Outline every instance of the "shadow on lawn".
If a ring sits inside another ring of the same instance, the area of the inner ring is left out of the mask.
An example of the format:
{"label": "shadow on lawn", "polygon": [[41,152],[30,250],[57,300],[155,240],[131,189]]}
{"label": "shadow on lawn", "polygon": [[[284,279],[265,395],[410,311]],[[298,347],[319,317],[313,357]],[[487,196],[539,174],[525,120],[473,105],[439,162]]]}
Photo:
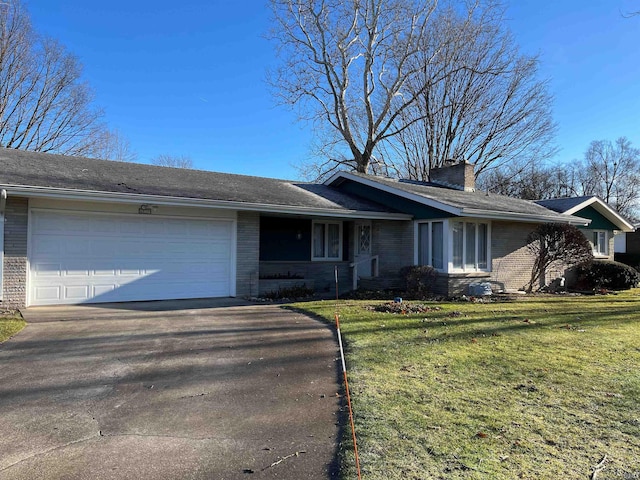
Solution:
{"label": "shadow on lawn", "polygon": [[[622,308],[618,306],[605,306],[595,309],[576,304],[574,309],[562,310],[552,305],[533,308],[507,309],[501,310],[498,304],[477,304],[485,309],[481,312],[465,312],[468,308],[468,304],[440,304],[452,308],[409,315],[378,313],[374,319],[370,317],[371,312],[366,311],[364,316],[353,316],[353,310],[348,312],[342,311],[341,318],[344,323],[343,331],[349,335],[376,333],[404,332],[414,330],[421,332],[426,328],[438,330],[442,330],[442,336],[449,340],[471,338],[481,335],[497,335],[513,332],[567,327],[571,329],[599,326],[606,326],[611,323],[619,324],[640,323],[640,311],[638,302],[625,300],[620,303],[630,303]],[[331,320],[303,308],[286,307],[332,324]],[[457,305],[465,306],[463,311],[456,310]],[[378,325],[382,319],[386,322],[383,326]],[[464,330],[457,332],[451,332],[459,328]],[[460,316],[453,316],[454,311]],[[349,308],[354,309],[353,303]]]}

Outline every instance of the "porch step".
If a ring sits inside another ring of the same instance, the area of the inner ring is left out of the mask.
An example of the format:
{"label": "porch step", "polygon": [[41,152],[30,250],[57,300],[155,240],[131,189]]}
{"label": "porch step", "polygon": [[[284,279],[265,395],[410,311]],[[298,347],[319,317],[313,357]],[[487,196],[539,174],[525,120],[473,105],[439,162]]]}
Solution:
{"label": "porch step", "polygon": [[359,282],[359,288],[365,290],[401,290],[405,288],[403,280],[401,277],[393,276],[381,276],[377,277],[360,277]]}

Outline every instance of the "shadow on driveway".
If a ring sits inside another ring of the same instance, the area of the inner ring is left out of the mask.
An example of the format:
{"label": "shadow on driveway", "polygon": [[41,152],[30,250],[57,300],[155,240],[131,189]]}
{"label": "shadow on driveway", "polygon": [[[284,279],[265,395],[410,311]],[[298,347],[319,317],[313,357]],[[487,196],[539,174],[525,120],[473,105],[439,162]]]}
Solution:
{"label": "shadow on driveway", "polygon": [[339,427],[339,388],[336,365],[337,347],[331,328],[300,313],[272,305],[237,305],[183,301],[179,302],[144,302],[74,307],[41,307],[24,310],[29,326],[0,348],[0,476],[4,479],[105,479],[109,478],[162,479],[244,479],[255,478],[316,479],[336,477],[335,458]]}

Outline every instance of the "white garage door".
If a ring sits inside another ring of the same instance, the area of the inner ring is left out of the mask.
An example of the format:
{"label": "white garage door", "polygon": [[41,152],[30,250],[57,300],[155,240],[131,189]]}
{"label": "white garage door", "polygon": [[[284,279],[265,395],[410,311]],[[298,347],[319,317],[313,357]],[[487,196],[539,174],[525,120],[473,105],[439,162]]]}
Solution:
{"label": "white garage door", "polygon": [[155,217],[147,215],[119,215],[67,212],[34,211],[31,216],[29,298],[31,305],[45,305],[192,298],[232,296],[233,268],[233,222],[225,220],[199,220]]}

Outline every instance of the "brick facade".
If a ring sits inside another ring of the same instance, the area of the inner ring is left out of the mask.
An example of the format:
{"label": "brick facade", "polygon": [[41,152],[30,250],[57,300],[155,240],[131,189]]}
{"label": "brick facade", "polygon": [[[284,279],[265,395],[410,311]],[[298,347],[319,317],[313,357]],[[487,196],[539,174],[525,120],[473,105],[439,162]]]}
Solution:
{"label": "brick facade", "polygon": [[258,294],[259,261],[259,247],[260,225],[259,213],[255,212],[245,212],[239,211],[237,219],[236,284],[236,296],[240,297],[255,296]]}
{"label": "brick facade", "polygon": [[534,259],[526,247],[528,234],[536,228],[537,224],[517,223],[494,221],[491,228],[492,233],[491,237],[492,269],[490,280],[494,287],[494,291],[506,290],[511,291],[522,289],[528,284],[533,266]]}
{"label": "brick facade", "polygon": [[28,199],[9,196],[6,203],[4,229],[3,295],[3,299],[0,305],[2,309],[14,309],[24,307],[26,303],[27,254],[28,205]]}
{"label": "brick facade", "polygon": [[379,255],[379,272],[380,276],[397,276],[399,271],[403,267],[414,264],[414,227],[412,222],[406,221],[379,220],[372,222],[372,255]]}

